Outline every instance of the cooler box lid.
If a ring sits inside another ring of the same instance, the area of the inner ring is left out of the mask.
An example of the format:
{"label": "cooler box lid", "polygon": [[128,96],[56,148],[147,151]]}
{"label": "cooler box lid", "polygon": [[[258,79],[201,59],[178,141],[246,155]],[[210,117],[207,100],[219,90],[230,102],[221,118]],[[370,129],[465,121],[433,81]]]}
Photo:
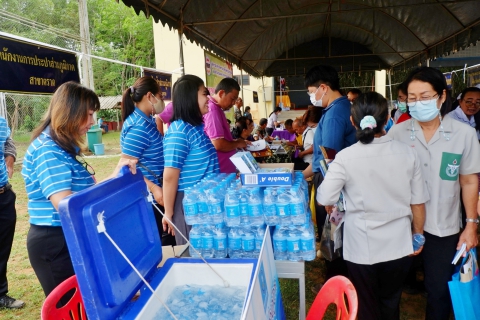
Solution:
{"label": "cooler box lid", "polygon": [[116,178],[98,184],[68,197],[60,202],[59,209],[63,229],[89,320],[99,319],[103,320],[114,319],[121,314],[125,307],[140,287],[142,283],[139,277],[104,234],[97,231],[98,220],[97,215],[103,212],[106,231],[140,272],[147,280],[151,277],[162,257],[161,244],[153,212],[152,205],[147,199],[147,190],[143,175],[138,170],[136,175],[131,174],[127,167],[124,167]]}

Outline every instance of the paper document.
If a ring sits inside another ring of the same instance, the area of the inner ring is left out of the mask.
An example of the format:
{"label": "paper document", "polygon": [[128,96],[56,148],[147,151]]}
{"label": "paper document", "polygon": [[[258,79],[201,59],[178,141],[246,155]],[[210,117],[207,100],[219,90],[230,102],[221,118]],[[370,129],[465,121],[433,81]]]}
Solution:
{"label": "paper document", "polygon": [[251,145],[247,145],[247,150],[250,151],[258,151],[263,150],[266,148],[266,144],[265,140],[256,140],[258,141],[253,141]]}

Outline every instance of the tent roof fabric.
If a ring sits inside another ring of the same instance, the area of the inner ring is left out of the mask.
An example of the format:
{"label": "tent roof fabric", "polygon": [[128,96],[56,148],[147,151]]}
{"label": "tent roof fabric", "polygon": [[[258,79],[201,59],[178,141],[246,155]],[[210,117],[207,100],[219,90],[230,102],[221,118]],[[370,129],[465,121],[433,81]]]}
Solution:
{"label": "tent roof fabric", "polygon": [[122,0],[126,6],[133,7],[137,14],[143,12],[171,28],[182,30],[186,38],[238,66],[254,76],[303,75],[312,65],[323,64],[333,65],[339,72],[406,68],[417,65],[421,62],[455,52],[476,43],[480,38],[480,0],[474,0],[336,0],[240,0],[234,1],[212,0]]}

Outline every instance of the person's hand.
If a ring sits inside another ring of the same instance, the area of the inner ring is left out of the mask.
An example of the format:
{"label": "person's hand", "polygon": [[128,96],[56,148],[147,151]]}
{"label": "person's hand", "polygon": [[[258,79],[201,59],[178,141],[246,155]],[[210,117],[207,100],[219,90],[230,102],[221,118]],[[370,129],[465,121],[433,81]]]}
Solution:
{"label": "person's hand", "polygon": [[467,246],[465,254],[472,248],[476,247],[478,243],[477,230],[477,224],[475,223],[466,223],[466,226],[464,230],[461,234],[456,249],[459,250],[464,242]]}
{"label": "person's hand", "polygon": [[334,206],[332,205],[327,205],[329,206],[325,206],[326,211],[329,216],[332,212],[334,208]]}
{"label": "person's hand", "polygon": [[150,190],[153,195],[156,202],[162,206],[164,206],[163,194],[163,190],[160,186],[156,185],[152,185],[154,186],[150,188]]}
{"label": "person's hand", "polygon": [[8,178],[11,179],[13,175],[14,171],[14,157],[12,156],[5,156],[5,161],[7,169],[8,174]]}
{"label": "person's hand", "polygon": [[172,225],[166,218],[166,217],[171,221],[172,221],[173,213],[169,213],[165,211],[164,215],[162,219],[163,231],[167,232],[172,235],[174,236],[175,235],[175,231]]}
{"label": "person's hand", "polygon": [[245,140],[241,139],[238,139],[236,140],[237,144],[237,148],[246,148],[247,145]]}
{"label": "person's hand", "polygon": [[136,165],[138,161],[139,160],[134,159],[120,158],[120,159],[112,175],[113,177],[117,176],[123,166],[128,166],[132,174],[136,174]]}
{"label": "person's hand", "polygon": [[409,255],[409,257],[417,256],[418,255],[422,252],[423,248],[423,247],[422,245],[419,249],[412,254]]}
{"label": "person's hand", "polygon": [[245,140],[246,145],[252,145],[252,142],[248,140]]}

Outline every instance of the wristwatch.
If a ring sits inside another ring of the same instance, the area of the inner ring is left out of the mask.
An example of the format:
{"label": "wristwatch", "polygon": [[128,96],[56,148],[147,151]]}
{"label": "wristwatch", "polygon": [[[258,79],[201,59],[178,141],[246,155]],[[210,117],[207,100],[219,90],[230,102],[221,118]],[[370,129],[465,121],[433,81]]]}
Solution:
{"label": "wristwatch", "polygon": [[468,222],[476,223],[477,225],[479,224],[479,220],[478,218],[476,219],[468,218],[465,220],[468,224]]}

